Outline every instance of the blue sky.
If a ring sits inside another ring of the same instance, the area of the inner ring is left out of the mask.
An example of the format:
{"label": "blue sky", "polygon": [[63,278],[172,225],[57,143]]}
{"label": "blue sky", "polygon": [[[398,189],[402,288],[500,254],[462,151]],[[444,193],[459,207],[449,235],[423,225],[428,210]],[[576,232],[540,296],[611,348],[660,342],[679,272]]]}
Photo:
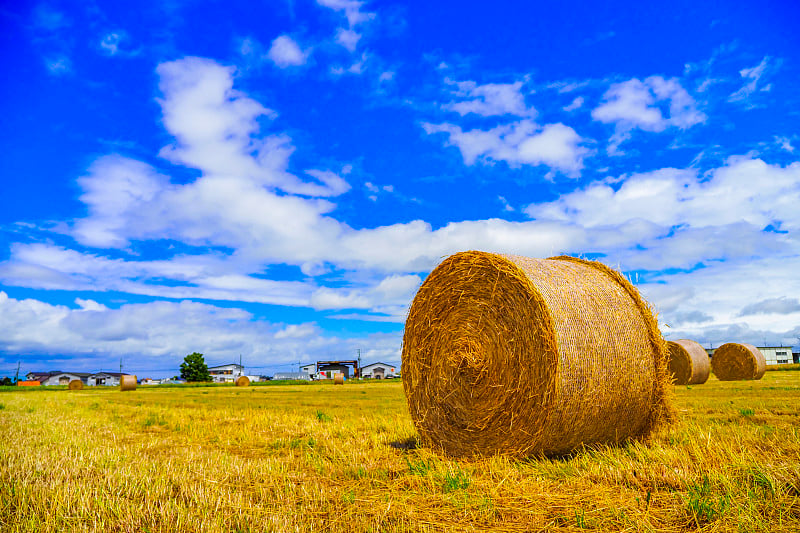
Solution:
{"label": "blue sky", "polygon": [[254,373],[270,373],[322,358],[352,358],[360,348],[365,361],[399,362],[404,315],[421,281],[444,256],[467,248],[540,257],[567,254],[596,258],[626,273],[656,309],[666,338],[691,338],[714,346],[728,341],[798,345],[800,333],[800,243],[800,92],[798,72],[800,9],[792,2],[672,2],[668,8],[645,3],[373,2],[319,0],[279,2],[6,2],[0,5],[0,59],[7,79],[0,86],[0,375],[54,368],[91,371],[124,367],[143,376],[173,375],[185,354],[200,350],[212,365],[242,359]]}

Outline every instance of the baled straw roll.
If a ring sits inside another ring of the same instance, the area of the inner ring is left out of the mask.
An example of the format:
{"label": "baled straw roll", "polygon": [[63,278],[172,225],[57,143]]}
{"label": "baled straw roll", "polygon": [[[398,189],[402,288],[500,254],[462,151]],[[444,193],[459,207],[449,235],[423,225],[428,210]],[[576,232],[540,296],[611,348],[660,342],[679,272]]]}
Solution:
{"label": "baled straw roll", "polygon": [[766,361],[762,353],[752,344],[725,343],[714,351],[711,362],[713,372],[718,379],[722,381],[751,380],[760,380],[766,372]]}
{"label": "baled straw roll", "polygon": [[334,385],[343,385],[344,383],[344,375],[341,373],[336,373],[334,376]]}
{"label": "baled straw roll", "polygon": [[670,372],[674,377],[674,384],[679,385],[701,384],[706,382],[709,376],[710,370],[710,362],[708,354],[702,346],[694,341],[686,339],[679,339],[678,341],[668,341],[669,368]]}
{"label": "baled straw roll", "polygon": [[135,375],[122,375],[120,378],[120,391],[128,391],[135,390],[137,386],[137,379]]}
{"label": "baled straw roll", "polygon": [[246,376],[241,376],[236,379],[235,384],[238,387],[245,387],[249,386],[251,382],[249,378]]}
{"label": "baled straw roll", "polygon": [[451,255],[428,276],[415,297],[407,318],[403,343],[403,382],[411,416],[424,442],[454,456],[479,455],[499,453],[517,456],[566,453],[584,444],[621,442],[631,438],[644,438],[670,415],[667,398],[668,376],[665,345],[651,311],[635,289],[620,274],[599,263],[568,257],[537,259],[472,251]]}
{"label": "baled straw roll", "polygon": [[68,389],[71,390],[82,390],[83,386],[83,382],[79,379],[74,379],[69,381],[68,385]]}

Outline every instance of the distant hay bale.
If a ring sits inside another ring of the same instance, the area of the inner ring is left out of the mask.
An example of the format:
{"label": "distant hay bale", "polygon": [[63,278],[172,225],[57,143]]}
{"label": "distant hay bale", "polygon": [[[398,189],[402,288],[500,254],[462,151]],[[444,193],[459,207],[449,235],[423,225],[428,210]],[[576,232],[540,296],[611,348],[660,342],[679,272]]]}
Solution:
{"label": "distant hay bale", "polygon": [[694,341],[686,339],[679,339],[678,341],[668,341],[669,367],[669,371],[674,377],[674,384],[679,385],[701,384],[706,382],[709,376],[710,370],[710,360],[708,354],[702,346]]}
{"label": "distant hay bale", "polygon": [[128,391],[135,390],[137,386],[137,379],[135,375],[122,375],[120,378],[120,391]]}
{"label": "distant hay bale", "polygon": [[241,376],[236,379],[235,385],[238,387],[245,387],[249,386],[251,382],[249,378],[246,376]]}
{"label": "distant hay bale", "polygon": [[519,456],[538,454],[562,454],[591,443],[617,443],[633,438],[644,438],[671,416],[666,347],[652,313],[635,288],[621,275],[603,264],[565,256],[543,259],[469,251],[450,256],[429,275],[414,298],[404,329],[402,378],[411,416],[424,443],[455,457],[498,453]]}
{"label": "distant hay bale", "polygon": [[726,343],[715,350],[712,357],[711,362],[713,372],[718,379],[722,381],[751,380],[758,380],[762,378],[766,370],[766,362],[762,353],[752,344]]}
{"label": "distant hay bale", "polygon": [[68,389],[71,390],[79,390],[83,389],[83,382],[79,379],[74,379],[70,381],[69,380]]}
{"label": "distant hay bale", "polygon": [[341,373],[336,373],[334,376],[334,385],[343,385],[344,383],[344,375]]}

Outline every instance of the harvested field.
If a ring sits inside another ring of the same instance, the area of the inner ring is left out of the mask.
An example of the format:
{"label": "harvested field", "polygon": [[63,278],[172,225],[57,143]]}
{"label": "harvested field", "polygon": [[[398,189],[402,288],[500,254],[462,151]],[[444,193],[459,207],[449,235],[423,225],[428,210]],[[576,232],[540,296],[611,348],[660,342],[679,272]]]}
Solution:
{"label": "harvested field", "polygon": [[383,531],[387,532],[446,531],[798,531],[800,523],[800,371],[768,372],[761,381],[719,382],[713,375],[705,385],[675,387],[676,424],[655,434],[652,444],[598,445],[561,458],[510,459],[502,456],[455,461],[419,447],[400,381],[330,384],[204,387],[143,387],[122,395],[114,388],[88,387],[80,391],[4,388],[0,394],[0,530],[4,532],[39,531]]}

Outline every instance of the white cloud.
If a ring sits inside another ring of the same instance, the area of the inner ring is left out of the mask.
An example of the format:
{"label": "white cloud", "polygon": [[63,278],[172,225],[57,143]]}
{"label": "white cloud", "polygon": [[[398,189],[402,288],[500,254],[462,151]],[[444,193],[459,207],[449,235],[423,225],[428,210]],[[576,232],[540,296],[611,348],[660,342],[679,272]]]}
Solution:
{"label": "white cloud", "polygon": [[285,68],[293,66],[299,66],[305,64],[308,56],[308,51],[304,52],[292,38],[286,35],[282,35],[273,40],[267,55],[274,64],[280,68]]}
{"label": "white cloud", "polygon": [[760,82],[767,72],[773,68],[769,57],[765,56],[757,66],[740,70],[740,76],[746,81],[745,85],[731,95],[727,100],[731,102],[748,102],[751,96],[757,92],[768,92],[771,88],[770,84],[765,85]]}
{"label": "white cloud", "polygon": [[592,117],[597,121],[615,124],[616,130],[609,147],[609,154],[615,154],[619,145],[630,137],[630,132],[635,129],[651,132],[660,132],[670,127],[687,129],[694,125],[705,122],[706,116],[698,110],[694,100],[675,78],[668,79],[658,76],[653,76],[642,81],[636,78],[620,83],[613,84],[604,94],[603,103],[592,111]]}
{"label": "white cloud", "polygon": [[601,182],[562,196],[554,202],[530,205],[526,210],[533,218],[571,222],[587,228],[621,225],[639,219],[668,228],[679,225],[686,225],[696,228],[731,225],[743,222],[760,229],[777,222],[787,229],[800,227],[800,212],[793,208],[800,202],[800,164],[795,163],[785,167],[770,165],[759,159],[732,157],[726,165],[715,170],[705,179],[692,170],[666,169],[626,177],[621,185],[617,187]]}
{"label": "white cloud", "polygon": [[793,153],[795,149],[791,143],[791,139],[787,137],[775,136],[775,140],[778,144],[782,150],[787,151],[785,152]]}
{"label": "white cloud", "polygon": [[521,81],[509,84],[491,84],[478,85],[475,81],[455,82],[445,78],[446,83],[457,86],[454,94],[462,100],[448,103],[442,106],[444,109],[456,112],[463,116],[471,113],[483,116],[498,116],[507,114],[516,116],[533,118],[536,114],[535,108],[527,108],[521,89],[523,84]]}
{"label": "white cloud", "polygon": [[584,140],[570,127],[560,123],[546,125],[541,128],[531,121],[524,120],[486,130],[475,129],[464,132],[459,126],[451,124],[436,124],[424,123],[423,127],[428,134],[443,133],[448,134],[448,145],[458,147],[466,165],[472,165],[479,160],[485,163],[495,161],[505,161],[513,165],[545,165],[575,178],[583,167],[583,158],[588,154],[588,150],[583,144]]}
{"label": "white cloud", "polygon": [[360,10],[364,3],[354,0],[317,0],[318,4],[336,11],[344,12],[349,25],[351,28],[374,18],[374,13],[365,13]]}
{"label": "white cloud", "polygon": [[72,68],[71,60],[66,56],[58,56],[54,57],[45,58],[45,64],[49,72],[54,75],[63,75],[71,72]]}
{"label": "white cloud", "polygon": [[336,41],[338,43],[351,52],[355,52],[359,40],[361,39],[361,35],[357,32],[350,29],[340,28],[337,30]]}
{"label": "white cloud", "polygon": [[570,104],[562,108],[566,111],[568,112],[571,111],[578,109],[583,106],[584,102],[584,98],[580,96],[574,99]]}

